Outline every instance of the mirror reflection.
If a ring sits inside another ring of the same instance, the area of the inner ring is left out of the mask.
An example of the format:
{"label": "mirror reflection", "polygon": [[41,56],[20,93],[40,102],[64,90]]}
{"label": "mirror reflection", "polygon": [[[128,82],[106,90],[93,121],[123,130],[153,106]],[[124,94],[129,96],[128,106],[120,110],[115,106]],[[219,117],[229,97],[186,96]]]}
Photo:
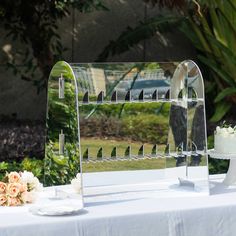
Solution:
{"label": "mirror reflection", "polygon": [[83,172],[111,171],[132,170],[157,169],[161,169],[165,168],[165,159],[163,154],[167,141],[170,104],[165,97],[170,88],[170,76],[176,66],[171,63],[167,64],[151,63],[126,63],[122,64],[95,64],[76,66],[76,74],[79,86],[80,139],[83,162]]}
{"label": "mirror reflection", "polygon": [[48,86],[48,101],[47,124],[47,132],[46,143],[45,158],[44,185],[48,186],[53,185],[69,184],[72,179],[75,178],[76,174],[80,172],[80,164],[78,138],[78,123],[77,90],[77,86],[72,72],[68,64],[64,63],[57,63],[54,67],[50,75]]}
{"label": "mirror reflection", "polygon": [[[136,177],[132,178],[128,182],[137,183],[148,181],[158,181],[164,178],[200,178],[205,180],[203,188],[205,189],[207,181],[206,133],[205,120],[204,93],[203,80],[199,68],[191,60],[180,63],[121,63],[89,64],[68,64],[60,62],[54,66],[50,76],[48,92],[48,117],[47,121],[48,131],[45,164],[45,180],[47,184],[67,184],[76,173],[82,173],[81,165],[83,162],[83,172],[105,173],[115,173],[124,174],[137,173]],[[113,177],[109,174],[103,178],[111,184]],[[122,183],[116,180],[113,181],[120,184],[128,183],[126,178]]]}

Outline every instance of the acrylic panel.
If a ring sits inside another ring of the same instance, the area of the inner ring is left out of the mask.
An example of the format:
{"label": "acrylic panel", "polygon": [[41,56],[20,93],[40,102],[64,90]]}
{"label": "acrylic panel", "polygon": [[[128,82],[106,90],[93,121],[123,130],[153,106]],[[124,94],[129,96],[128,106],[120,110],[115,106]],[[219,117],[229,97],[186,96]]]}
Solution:
{"label": "acrylic panel", "polygon": [[[64,174],[60,173],[65,184],[69,182],[72,176],[77,172],[83,173],[84,185],[88,187],[103,186],[127,186],[122,190],[126,191],[133,186],[140,186],[138,191],[142,191],[143,186],[153,186],[149,190],[153,196],[159,196],[162,188],[162,192],[177,190],[182,187],[187,187],[190,192],[208,193],[208,180],[205,112],[203,80],[199,69],[193,61],[186,61],[181,63],[102,63],[68,64],[64,62],[59,62],[53,67],[49,81],[48,118],[48,136],[45,163],[45,180],[56,178],[58,173],[53,169],[53,165],[65,161],[63,170]],[[164,182],[169,184],[165,185],[165,191],[162,186]],[[47,158],[49,152],[53,157]]]}
{"label": "acrylic panel", "polygon": [[[81,152],[83,163],[83,172],[108,172],[109,177],[115,171],[122,171],[122,175],[129,174],[131,170],[135,178],[126,178],[122,183],[120,178],[116,179],[114,175],[106,180],[111,184],[139,183],[153,180],[151,176],[156,175],[155,180],[160,180],[164,178],[165,161],[164,152],[167,141],[170,105],[167,99],[170,87],[170,76],[176,65],[173,63],[112,63],[108,64],[88,64],[72,65],[78,81],[79,98],[80,136]],[[142,173],[151,173],[150,180],[148,180],[148,175],[144,178]],[[98,177],[97,184],[105,185],[103,177],[100,183]]]}
{"label": "acrylic panel", "polygon": [[[77,195],[75,195],[83,205],[82,192],[82,183],[81,166],[79,146],[79,134],[78,111],[78,89],[73,72],[68,64],[64,62],[58,62],[53,68],[50,74],[48,85],[47,131],[45,153],[44,178],[44,186],[54,186],[70,184],[72,179],[73,179],[77,176],[80,181],[80,186],[77,186]],[[60,192],[57,187],[57,191],[55,195]],[[70,191],[74,192],[71,188]]]}
{"label": "acrylic panel", "polygon": [[196,191],[208,193],[209,189],[208,182],[208,176],[207,149],[205,108],[203,79],[200,71],[197,65],[191,61],[185,61],[179,64],[172,78],[170,98],[171,102],[169,127],[168,146],[168,150],[169,154],[166,158],[166,177],[170,179],[173,175],[184,180],[182,181],[188,180],[190,185],[194,186]]}

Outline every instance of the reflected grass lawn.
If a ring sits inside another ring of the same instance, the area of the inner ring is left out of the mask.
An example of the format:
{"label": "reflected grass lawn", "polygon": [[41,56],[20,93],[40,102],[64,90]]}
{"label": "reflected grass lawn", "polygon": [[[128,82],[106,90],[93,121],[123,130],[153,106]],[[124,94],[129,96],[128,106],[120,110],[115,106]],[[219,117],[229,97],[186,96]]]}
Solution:
{"label": "reflected grass lawn", "polygon": [[[156,169],[161,169],[165,168],[165,158],[156,158],[154,159],[139,159],[133,160],[111,161],[107,161],[92,163],[83,163],[83,172],[93,172],[110,171],[133,170]],[[89,157],[94,160],[96,159],[98,150],[103,146],[103,156],[106,158],[110,158],[113,147],[117,147],[117,156],[123,159],[126,148],[130,145],[131,147],[131,155],[136,156],[138,155],[139,150],[143,143],[140,142],[116,140],[112,139],[100,139],[86,138],[82,138],[81,141],[82,152],[83,154],[88,147],[89,149]],[[153,144],[144,144],[144,156],[152,153]],[[164,145],[158,145],[158,152],[163,153],[164,149]]]}
{"label": "reflected grass lawn", "polygon": [[165,159],[163,158],[160,158],[156,159],[149,159],[141,160],[121,161],[106,162],[88,163],[83,163],[83,172],[92,172],[111,171],[115,171],[134,170],[140,170],[157,169],[161,169],[165,168]]}
{"label": "reflected grass lawn", "polygon": [[[166,168],[176,167],[176,158],[168,158],[167,160],[164,158],[142,159],[137,159],[135,160],[109,161],[105,161],[93,163],[91,162],[87,163],[83,163],[83,172],[92,172],[113,171],[136,170],[161,169]],[[81,140],[82,146],[82,153],[89,147],[89,155],[92,160],[96,160],[97,153],[101,146],[104,150],[103,154],[105,158],[110,158],[112,149],[117,146],[117,154],[120,158],[124,157],[124,152],[128,145],[131,145],[131,151],[132,155],[137,156],[140,147],[143,143],[131,141],[133,142],[119,140],[101,139],[84,138]],[[144,144],[144,155],[150,155],[152,150],[153,144]],[[158,153],[163,155],[165,145],[158,145]],[[206,160],[203,156],[201,161],[200,166],[206,165]]]}
{"label": "reflected grass lawn", "polygon": [[[103,139],[85,138],[81,138],[81,142],[82,154],[85,152],[88,147],[89,149],[89,157],[92,159],[96,159],[98,150],[102,147],[103,149],[103,156],[106,157],[110,157],[111,155],[112,149],[117,146],[117,156],[119,157],[123,157],[126,149],[130,144],[131,148],[131,155],[138,155],[138,152],[143,143],[139,142],[130,141],[126,141],[111,139]],[[144,143],[144,154],[150,155],[152,152],[153,144],[148,143]],[[158,145],[158,151],[163,153],[165,146],[166,145]]]}

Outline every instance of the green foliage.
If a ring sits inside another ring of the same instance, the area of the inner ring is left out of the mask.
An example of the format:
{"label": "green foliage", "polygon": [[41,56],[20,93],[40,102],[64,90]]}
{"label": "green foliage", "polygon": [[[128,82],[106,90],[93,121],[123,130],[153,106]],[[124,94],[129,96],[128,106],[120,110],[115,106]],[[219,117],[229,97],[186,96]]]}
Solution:
{"label": "green foliage", "polygon": [[162,32],[170,31],[172,27],[173,27],[179,24],[182,19],[182,18],[177,17],[172,15],[163,15],[155,17],[149,19],[144,22],[140,22],[139,25],[134,28],[130,27],[127,27],[127,29],[121,33],[121,35],[114,41],[110,41],[110,42],[103,50],[98,57],[97,61],[103,61],[108,58],[109,55],[113,55],[120,54],[127,51],[131,48],[138,44],[140,41],[151,37],[155,35],[159,32],[159,41],[165,46],[166,46],[166,42],[161,35]]}
{"label": "green foliage", "polygon": [[[2,0],[0,3],[0,27],[7,33],[6,36],[11,38],[14,41],[19,41],[25,45],[29,45],[25,50],[21,48],[16,50],[16,53],[9,60],[7,64],[8,68],[12,70],[15,74],[19,74],[23,80],[30,81],[36,86],[39,92],[41,89],[46,87],[47,81],[52,65],[58,60],[62,58],[62,53],[66,50],[61,43],[61,37],[58,31],[58,24],[60,20],[69,16],[72,8],[74,8],[83,13],[90,12],[94,10],[107,10],[100,0],[88,0],[84,1],[78,0],[47,0],[43,1],[39,0],[29,1],[17,0],[19,1],[9,0]],[[17,67],[16,65],[20,55],[22,59],[22,63],[26,67]],[[35,79],[40,71],[40,78]]]}
{"label": "green foliage", "polygon": [[230,104],[224,101],[223,101],[217,105],[216,108],[214,115],[211,117],[210,121],[213,122],[217,122],[222,119],[229,110],[230,110],[231,106]]}
{"label": "green foliage", "polygon": [[[93,114],[96,115],[103,115],[107,117],[118,117],[118,113],[119,114],[121,109],[123,110],[122,113],[121,117],[124,117],[130,115],[139,115],[140,113],[151,114],[160,114],[164,116],[169,116],[170,104],[166,103],[149,103],[148,105],[143,103],[136,103],[130,104],[132,103],[126,103],[125,105],[121,104],[115,104],[117,105],[109,104],[110,105],[105,104],[98,106],[97,105],[96,113]],[[90,111],[94,109],[95,105],[86,105],[80,107],[80,113],[82,114],[86,114],[90,113]]]}
{"label": "green foliage", "polygon": [[229,160],[221,160],[217,159],[209,158],[209,173],[212,174],[217,174],[226,173],[228,169],[229,165]]}
{"label": "green foliage", "polygon": [[236,88],[227,88],[225,89],[217,95],[217,96],[214,101],[215,103],[216,101],[216,103],[221,101],[227,96],[233,95],[236,94]]}
{"label": "green foliage", "polygon": [[65,151],[66,155],[60,155],[56,153],[55,149],[57,149],[55,146],[58,144],[51,142],[47,145],[46,149],[46,153],[44,171],[44,185],[46,186],[57,185],[66,184],[70,183],[71,179],[75,177],[77,173],[79,173],[80,169],[79,158],[79,152],[78,147],[72,144],[68,143],[65,146]]}
{"label": "green foliage", "polygon": [[92,172],[109,171],[113,171],[136,170],[140,170],[157,169],[161,169],[165,168],[165,159],[163,158],[158,158],[160,159],[155,159],[147,160],[149,159],[144,160],[132,161],[127,160],[127,161],[109,162],[99,162],[95,164],[96,163],[85,163],[84,165],[85,170],[86,168],[86,172]]}
{"label": "green foliage", "polygon": [[68,134],[67,135],[68,141],[72,141],[77,139],[77,128],[78,124],[77,117],[75,91],[74,81],[69,79],[70,78],[65,78],[65,93],[66,95],[64,99],[62,100],[58,98],[58,90],[56,81],[51,78],[49,82],[48,97],[48,111],[47,124],[50,128],[48,131],[48,138],[52,141],[56,140],[61,130]]}
{"label": "green foliage", "polygon": [[35,176],[39,178],[40,182],[43,182],[43,175],[44,161],[42,160],[37,160],[39,159],[25,157],[21,162],[15,162],[17,161],[9,162],[0,162],[0,179],[1,179],[5,176],[6,172],[16,171],[18,172],[26,170],[32,172]]}
{"label": "green foliage", "polygon": [[[44,184],[47,186],[51,185],[68,184],[72,178],[74,178],[80,170],[78,142],[78,131],[77,108],[77,98],[75,93],[76,87],[72,70],[68,64],[60,60],[54,67],[50,75],[50,79],[48,85],[48,105],[47,126],[48,130],[47,134],[45,151],[44,180]],[[64,86],[64,94],[63,98],[59,98],[58,79],[63,72]],[[59,134],[63,131],[65,145],[63,149],[63,154],[60,154],[59,149],[59,140],[60,142]]]}
{"label": "green foliage", "polygon": [[0,181],[5,175],[5,174],[9,167],[9,164],[6,162],[0,162]]}
{"label": "green foliage", "polygon": [[0,165],[1,169],[0,167],[0,177],[1,179],[4,175],[5,177],[6,172],[17,171],[17,172],[22,170],[21,169],[20,163],[19,163],[15,161],[11,162],[1,162]]}
{"label": "green foliage", "polygon": [[157,5],[161,8],[166,8],[173,9],[173,8],[183,11],[186,6],[186,0],[144,0],[145,3],[148,3],[154,6]]}
{"label": "green foliage", "polygon": [[160,114],[164,117],[165,117],[169,116],[170,106],[170,104],[168,103],[151,103],[147,105],[148,104],[142,103],[139,103],[135,104],[126,104],[124,108],[124,114],[129,115],[127,114],[138,115],[141,113],[150,114],[156,114],[156,115]]}
{"label": "green foliage", "polygon": [[191,16],[182,29],[191,40],[196,48],[201,52],[199,59],[210,68],[212,76],[210,78],[211,83],[215,84],[216,89],[213,95],[216,96],[214,100],[215,104],[215,113],[210,120],[216,122],[220,120],[229,112],[232,107],[236,105],[236,80],[235,76],[236,72],[236,4],[234,0],[225,1],[217,0],[211,1],[200,1],[201,7],[197,15],[197,19]]}
{"label": "green foliage", "polygon": [[209,70],[209,78],[206,78],[207,92],[209,97],[212,97],[214,102],[213,104],[215,112],[211,120],[216,122],[222,119],[225,115],[230,113],[236,104],[236,81],[235,77],[236,71],[236,4],[234,0],[225,1],[219,0],[206,1],[208,0],[190,1],[190,2],[183,0],[175,1],[143,0],[159,7],[165,6],[170,9],[176,8],[178,12],[172,11],[171,13],[147,19],[145,22],[142,22],[133,28],[129,27],[115,40],[110,42],[99,56],[99,60],[105,60],[110,55],[120,54],[135,46],[143,40],[153,37],[158,32],[160,42],[166,46],[161,33],[168,32],[173,28],[177,28],[182,31],[188,36],[199,53],[199,60],[206,65]]}
{"label": "green foliage", "polygon": [[7,163],[3,161],[3,162],[0,163],[0,170],[2,171],[7,170],[8,166],[8,163]]}
{"label": "green foliage", "polygon": [[122,120],[123,125],[122,128],[122,132],[124,136],[128,136],[133,140],[144,142],[149,142],[155,144],[157,143],[160,144],[166,143],[168,134],[167,135],[168,129],[168,121],[169,123],[168,117],[158,116],[152,114],[146,115],[148,114],[142,114],[138,115],[132,116],[127,117]]}
{"label": "green foliage", "polygon": [[80,107],[80,111],[81,133],[82,136],[92,137],[96,136],[101,138],[102,137],[109,137],[124,138],[132,140],[144,142],[159,143],[164,143],[167,137],[170,107],[170,104],[166,103],[150,103],[146,104],[142,103],[126,103],[128,104],[106,105],[106,104],[98,106],[95,113],[87,119],[88,115],[93,110],[96,105],[85,105]]}
{"label": "green foliage", "polygon": [[39,178],[40,182],[43,182],[43,176],[44,162],[43,160],[39,160],[34,158],[29,158],[27,157],[23,159],[23,160],[20,164],[20,169],[23,170],[29,171],[33,173],[35,176]]}

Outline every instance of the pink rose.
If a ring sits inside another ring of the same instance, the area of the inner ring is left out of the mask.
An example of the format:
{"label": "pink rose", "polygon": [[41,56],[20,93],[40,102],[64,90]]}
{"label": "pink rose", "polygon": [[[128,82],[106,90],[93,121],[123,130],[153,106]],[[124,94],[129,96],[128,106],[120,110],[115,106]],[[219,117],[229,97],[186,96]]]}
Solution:
{"label": "pink rose", "polygon": [[8,200],[8,206],[18,206],[22,205],[22,204],[19,198],[12,197],[8,197],[7,202]]}
{"label": "pink rose", "polygon": [[27,191],[27,184],[23,184],[25,183],[21,184],[19,185],[21,185],[20,188],[20,192],[22,192],[22,193]]}
{"label": "pink rose", "polygon": [[7,195],[10,195],[8,196],[15,198],[13,197],[17,197],[17,196],[20,192],[21,188],[21,184],[17,183],[10,183],[9,185],[8,183],[7,190]]}
{"label": "pink rose", "polygon": [[28,192],[26,191],[21,194],[21,198],[24,203],[32,203],[34,200],[34,194],[32,192]]}
{"label": "pink rose", "polygon": [[0,182],[0,194],[3,193],[7,192],[6,191],[7,186],[4,182]]}
{"label": "pink rose", "polygon": [[20,178],[20,175],[16,172],[12,172],[8,174],[8,182],[11,183],[15,183],[19,182]]}
{"label": "pink rose", "polygon": [[6,204],[7,198],[5,194],[0,194],[0,206],[2,206]]}

